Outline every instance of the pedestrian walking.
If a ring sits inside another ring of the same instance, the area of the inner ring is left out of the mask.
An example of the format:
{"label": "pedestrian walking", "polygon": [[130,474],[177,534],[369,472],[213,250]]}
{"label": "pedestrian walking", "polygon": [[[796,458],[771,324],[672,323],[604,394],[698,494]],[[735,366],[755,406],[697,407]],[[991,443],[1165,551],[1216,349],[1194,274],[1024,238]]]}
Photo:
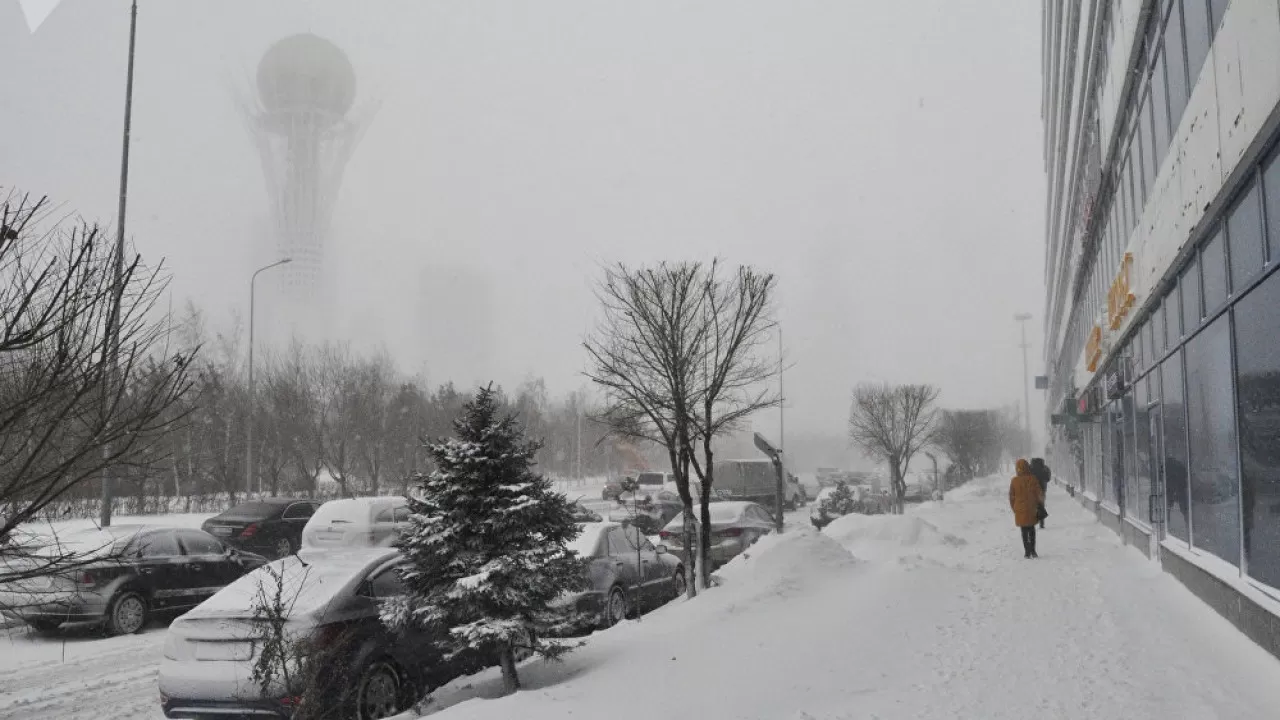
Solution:
{"label": "pedestrian walking", "polygon": [[1036,550],[1036,527],[1038,510],[1045,497],[1039,481],[1032,473],[1029,463],[1024,459],[1018,459],[1015,466],[1017,473],[1011,480],[1009,495],[1010,506],[1014,514],[1015,523],[1021,531],[1025,559],[1038,557]]}
{"label": "pedestrian walking", "polygon": [[1032,458],[1030,465],[1031,473],[1038,479],[1042,493],[1042,500],[1037,510],[1037,517],[1041,529],[1045,529],[1045,520],[1048,515],[1043,498],[1047,496],[1047,488],[1051,480],[1051,471],[1042,458]]}

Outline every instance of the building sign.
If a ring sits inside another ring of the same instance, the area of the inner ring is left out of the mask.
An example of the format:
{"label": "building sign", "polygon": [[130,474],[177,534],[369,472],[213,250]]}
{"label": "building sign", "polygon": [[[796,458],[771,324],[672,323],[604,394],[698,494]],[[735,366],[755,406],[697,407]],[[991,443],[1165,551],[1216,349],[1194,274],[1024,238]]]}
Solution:
{"label": "building sign", "polygon": [[1112,330],[1119,329],[1134,303],[1135,298],[1130,287],[1130,279],[1133,261],[1132,253],[1125,253],[1121,265],[1120,270],[1112,284],[1108,296],[1108,327]]}
{"label": "building sign", "polygon": [[1088,372],[1096,372],[1102,354],[1101,345],[1101,328],[1095,325],[1089,335],[1086,347],[1086,360]]}

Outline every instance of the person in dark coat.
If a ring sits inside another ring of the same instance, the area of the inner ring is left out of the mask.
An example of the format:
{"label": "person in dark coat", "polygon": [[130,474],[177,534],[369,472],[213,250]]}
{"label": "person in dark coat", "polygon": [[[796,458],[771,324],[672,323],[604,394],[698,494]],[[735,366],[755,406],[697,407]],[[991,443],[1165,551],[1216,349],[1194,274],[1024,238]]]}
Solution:
{"label": "person in dark coat", "polygon": [[1036,549],[1035,527],[1037,520],[1037,512],[1044,496],[1037,478],[1031,474],[1029,463],[1024,459],[1018,459],[1016,463],[1017,474],[1011,481],[1009,492],[1009,502],[1014,515],[1015,523],[1021,531],[1025,559],[1037,557]]}
{"label": "person in dark coat", "polygon": [[1042,458],[1032,458],[1030,465],[1031,472],[1037,479],[1040,485],[1042,493],[1042,500],[1037,512],[1041,529],[1044,529],[1047,512],[1044,507],[1043,497],[1047,495],[1047,488],[1051,480],[1051,471]]}

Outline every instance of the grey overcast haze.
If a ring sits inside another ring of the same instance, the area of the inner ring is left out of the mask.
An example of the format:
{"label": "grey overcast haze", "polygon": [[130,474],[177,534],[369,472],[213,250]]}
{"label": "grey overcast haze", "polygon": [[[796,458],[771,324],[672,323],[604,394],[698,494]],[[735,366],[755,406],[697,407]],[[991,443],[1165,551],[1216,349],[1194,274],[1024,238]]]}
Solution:
{"label": "grey overcast haze", "polygon": [[[262,172],[234,99],[250,86],[258,60],[273,41],[298,32],[311,32],[342,47],[356,70],[358,100],[381,104],[344,175],[328,254],[338,311],[327,327],[362,353],[385,347],[404,371],[424,371],[431,382],[516,384],[528,377],[544,377],[553,396],[585,386],[582,340],[598,313],[591,287],[605,263],[714,258],[766,268],[779,276],[778,317],[786,337],[787,431],[843,434],[851,389],[858,381],[935,382],[944,408],[988,407],[1022,402],[1022,361],[1014,312],[1031,312],[1032,375],[1042,373],[1043,196],[1039,3],[1022,0],[774,0],[639,1],[140,0],[128,234],[146,257],[167,262],[175,306],[191,299],[220,330],[247,313],[249,273],[275,258]],[[48,196],[66,211],[115,227],[128,33],[128,0],[64,0],[32,35],[17,0],[0,0],[0,185]],[[762,416],[755,427],[772,433],[777,419]]]}

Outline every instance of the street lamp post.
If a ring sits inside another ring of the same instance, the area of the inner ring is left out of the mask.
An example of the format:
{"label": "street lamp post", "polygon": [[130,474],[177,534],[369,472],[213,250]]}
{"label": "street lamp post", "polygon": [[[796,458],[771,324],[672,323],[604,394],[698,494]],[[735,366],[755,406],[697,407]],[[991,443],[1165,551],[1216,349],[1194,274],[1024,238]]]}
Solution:
{"label": "street lamp post", "polygon": [[253,440],[255,405],[254,352],[255,303],[256,289],[256,280],[259,274],[266,270],[291,262],[291,258],[285,258],[260,268],[253,273],[251,277],[248,361],[248,411],[246,425],[246,477],[245,483],[246,498],[252,491],[254,473],[253,452]]}
{"label": "street lamp post", "polygon": [[1024,390],[1024,403],[1023,408],[1024,428],[1026,435],[1026,440],[1030,443],[1031,435],[1029,409],[1029,376],[1027,352],[1029,346],[1026,339],[1026,321],[1031,319],[1032,315],[1028,313],[1018,313],[1013,318],[1020,324],[1021,332],[1021,345],[1024,374],[1023,380]]}

